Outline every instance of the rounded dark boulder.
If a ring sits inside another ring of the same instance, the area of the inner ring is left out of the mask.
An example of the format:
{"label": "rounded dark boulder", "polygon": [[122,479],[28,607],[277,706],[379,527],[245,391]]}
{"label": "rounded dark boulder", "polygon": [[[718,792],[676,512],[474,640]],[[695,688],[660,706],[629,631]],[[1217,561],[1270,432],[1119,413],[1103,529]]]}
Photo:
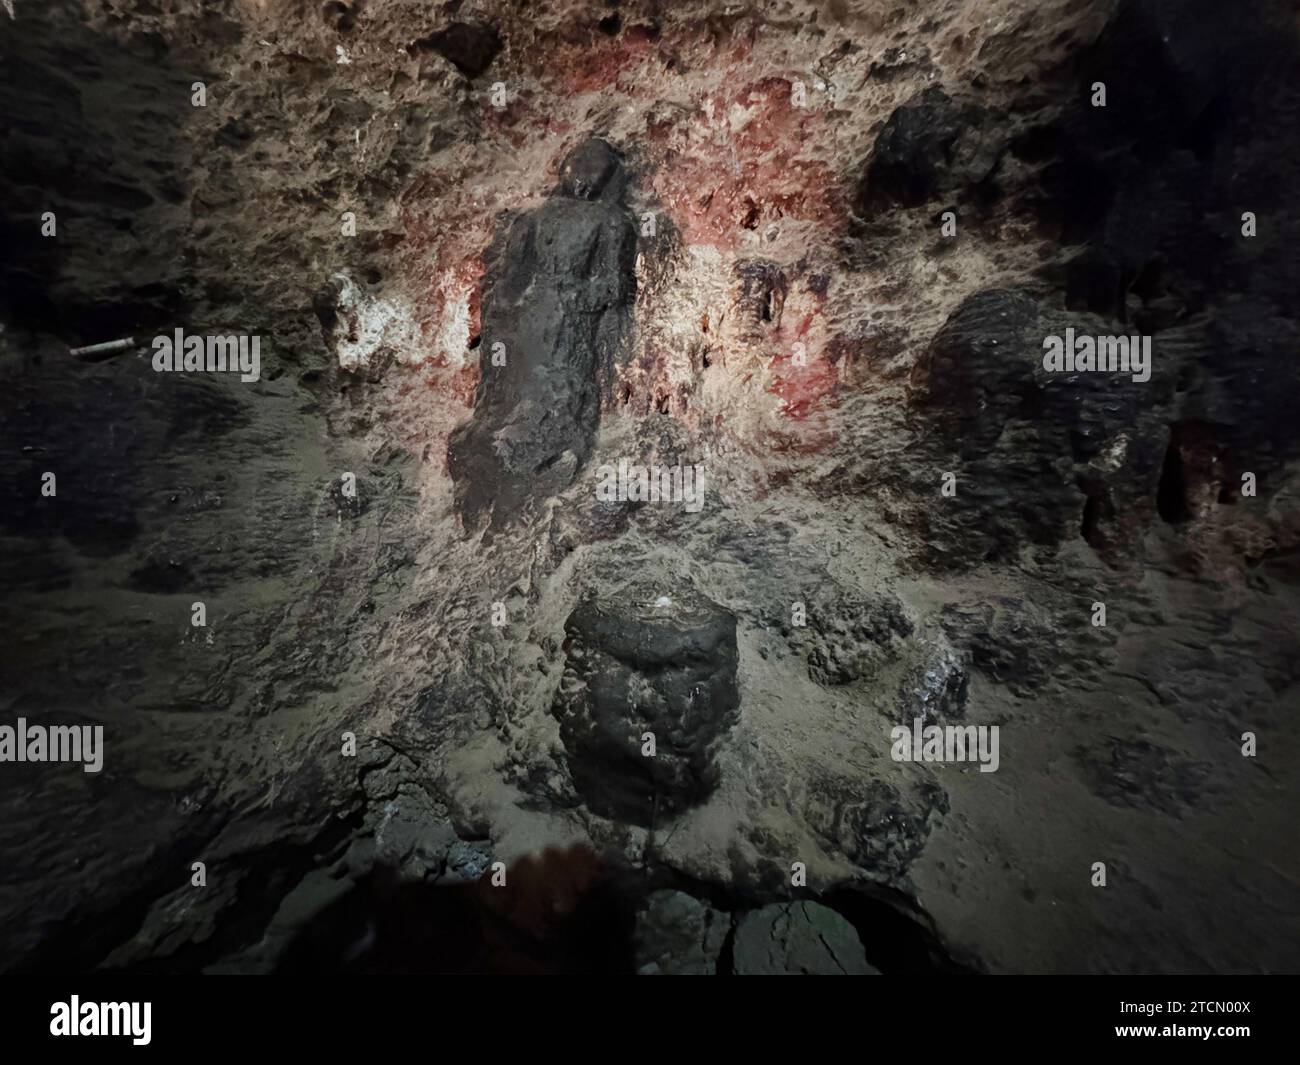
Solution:
{"label": "rounded dark boulder", "polygon": [[738,721],[736,618],[727,610],[695,592],[638,583],[608,597],[586,599],[577,606],[566,623],[566,668],[553,706],[575,785],[593,812],[637,824],[650,824],[704,800],[719,778],[713,758],[725,734]]}

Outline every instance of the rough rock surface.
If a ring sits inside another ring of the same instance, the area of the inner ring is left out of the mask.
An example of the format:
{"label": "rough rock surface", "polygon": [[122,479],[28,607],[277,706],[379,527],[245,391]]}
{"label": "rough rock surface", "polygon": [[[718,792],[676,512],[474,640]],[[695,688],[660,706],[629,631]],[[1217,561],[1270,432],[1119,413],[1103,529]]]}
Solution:
{"label": "rough rock surface", "polygon": [[644,824],[667,818],[703,800],[717,783],[716,750],[740,717],[734,616],[688,588],[640,583],[619,590],[614,596],[582,602],[566,623],[566,662],[554,708],[575,785],[593,810]]}
{"label": "rough rock surface", "polygon": [[[25,718],[104,726],[105,767],[0,764],[0,966],[17,971],[427,967],[430,943],[456,947],[459,971],[482,971],[487,929],[530,944],[525,970],[559,942],[569,967],[590,956],[538,914],[577,912],[631,867],[636,899],[669,883],[717,915],[790,904],[791,866],[805,863],[810,894],[831,905],[849,888],[907,902],[935,955],[989,972],[1273,972],[1299,969],[1300,854],[1294,847],[1300,611],[1300,304],[1300,54],[1293,11],[1279,0],[982,0],[976,3],[781,0],[778,4],[565,3],[203,0],[17,0],[0,18],[0,549],[0,726]],[[603,675],[646,684],[565,718],[566,627],[635,581],[696,592],[731,619],[714,646],[732,672],[664,653],[653,678],[626,640],[598,653]],[[152,372],[148,340],[174,329],[262,337],[261,380]],[[1043,337],[1065,331],[1152,337],[1152,379],[1043,373]],[[890,729],[916,719],[1001,728],[1000,770],[890,759]],[[704,506],[597,500],[594,471],[618,461],[706,465]],[[618,147],[625,186],[573,173],[565,196],[564,160],[593,136]],[[558,847],[509,904],[476,893],[492,860],[516,867]],[[610,913],[608,967],[634,972],[635,906]],[[690,678],[721,677],[719,703],[677,725]],[[138,348],[94,363],[66,349],[128,335]],[[869,962],[890,971],[867,918],[845,908]],[[636,743],[648,712],[660,716],[654,770]],[[644,800],[657,786],[675,807],[651,825]],[[687,920],[689,964],[713,951]]]}
{"label": "rough rock surface", "polygon": [[874,601],[821,601],[812,616],[805,619],[805,625],[787,632],[792,642],[806,644],[809,675],[821,684],[844,685],[872,677],[881,663],[896,656],[895,641],[905,639],[912,634],[912,626],[897,600],[882,598]]}
{"label": "rough rock surface", "polygon": [[939,785],[929,780],[903,786],[906,790],[886,781],[876,780],[863,786],[852,780],[826,777],[819,782],[808,807],[809,823],[828,845],[885,882],[896,882],[903,877],[911,863],[922,852],[935,820],[948,810],[948,798]]}

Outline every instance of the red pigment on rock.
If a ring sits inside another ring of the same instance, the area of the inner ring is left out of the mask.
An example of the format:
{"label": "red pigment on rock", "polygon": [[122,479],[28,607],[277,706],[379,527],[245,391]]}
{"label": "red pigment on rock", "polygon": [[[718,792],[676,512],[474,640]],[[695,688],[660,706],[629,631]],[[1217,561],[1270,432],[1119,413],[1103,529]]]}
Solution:
{"label": "red pigment on rock", "polygon": [[468,409],[472,406],[480,375],[477,363],[468,364],[455,372],[448,386],[433,384],[440,391],[445,388]]}
{"label": "red pigment on rock", "polygon": [[817,222],[831,230],[843,224],[845,216],[843,192],[836,172],[821,159],[799,157],[824,134],[826,119],[821,109],[795,107],[791,101],[791,81],[774,77],[755,82],[730,95],[717,94],[692,118],[654,123],[648,128],[652,143],[662,146],[663,158],[652,179],[652,189],[688,243],[707,244],[729,252],[738,248],[743,230],[759,230],[783,219]]}
{"label": "red pigment on rock", "polygon": [[781,413],[791,420],[800,421],[827,405],[836,392],[838,377],[835,367],[820,353],[814,355],[809,352],[805,366],[794,365],[791,356],[779,356],[773,360],[772,379],[767,390],[783,400]]}
{"label": "red pigment on rock", "polygon": [[568,43],[559,47],[554,61],[557,69],[562,71],[561,84],[565,93],[572,94],[600,91],[618,84],[619,90],[633,96],[655,97],[653,78],[660,72],[651,66],[657,58],[657,44],[646,35],[625,35],[616,39],[599,36],[585,43]]}
{"label": "red pigment on rock", "polygon": [[[781,398],[780,414],[789,421],[802,422],[812,414],[832,405],[837,395],[840,375],[834,359],[830,355],[831,340],[828,336],[823,313],[825,293],[802,289],[788,297],[786,317],[773,342],[773,349],[777,353],[770,364],[770,377],[766,391]],[[818,450],[827,442],[821,437],[806,437],[800,433],[799,450]],[[803,366],[795,362],[795,351],[802,348]]]}

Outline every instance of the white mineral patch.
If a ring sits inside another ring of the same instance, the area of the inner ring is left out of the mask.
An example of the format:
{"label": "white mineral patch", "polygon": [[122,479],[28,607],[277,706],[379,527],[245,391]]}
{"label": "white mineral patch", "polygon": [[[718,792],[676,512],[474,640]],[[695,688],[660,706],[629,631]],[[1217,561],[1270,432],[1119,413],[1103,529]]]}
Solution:
{"label": "white mineral patch", "polygon": [[471,337],[470,287],[457,282],[452,273],[447,271],[439,285],[441,303],[436,337],[434,346],[450,366],[463,366]]}
{"label": "white mineral patch", "polygon": [[422,361],[418,345],[418,331],[411,308],[405,301],[372,296],[346,274],[338,273],[332,278],[341,285],[337,301],[338,322],[335,328],[336,350],[340,367],[351,372],[367,367],[374,356],[382,350],[390,350],[399,363],[408,364]]}
{"label": "white mineral patch", "polygon": [[753,110],[737,103],[732,105],[728,114],[728,121],[732,131],[737,133],[741,131],[747,126],[753,115]]}

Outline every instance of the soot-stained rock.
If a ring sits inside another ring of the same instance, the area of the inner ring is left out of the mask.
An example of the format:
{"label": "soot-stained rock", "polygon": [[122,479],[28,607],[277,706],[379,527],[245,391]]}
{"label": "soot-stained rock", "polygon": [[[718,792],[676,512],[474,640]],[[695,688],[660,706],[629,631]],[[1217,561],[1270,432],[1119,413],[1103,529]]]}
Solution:
{"label": "soot-stained rock", "polygon": [[736,305],[742,332],[747,338],[754,339],[780,327],[784,303],[788,290],[788,280],[778,264],[763,260],[742,260],[735,267],[738,287]]}
{"label": "soot-stained rock", "polygon": [[1245,0],[1239,18],[1224,20],[1222,5],[1215,0],[1124,0],[1099,38],[1082,58],[1082,82],[1089,86],[1101,81],[1124,102],[1115,108],[1109,96],[1106,109],[1089,106],[1079,117],[1095,142],[1130,143],[1148,157],[1164,153],[1176,146],[1198,146],[1231,116],[1226,106],[1264,73],[1249,59],[1268,47],[1265,13],[1267,2]]}
{"label": "soot-stained rock", "polygon": [[926,779],[916,785],[905,785],[906,790],[882,780],[873,780],[864,785],[855,780],[825,777],[818,782],[808,813],[809,824],[833,847],[858,866],[886,882],[899,880],[923,848],[934,821],[949,809],[947,794],[936,782]]}
{"label": "soot-stained rock", "polygon": [[809,603],[806,626],[789,629],[805,650],[809,675],[819,683],[833,686],[850,684],[871,676],[881,664],[897,654],[897,641],[911,635],[913,628],[896,599],[882,597],[874,600],[836,600],[825,604]]}
{"label": "soot-stained rock", "polygon": [[146,593],[167,595],[179,593],[187,588],[196,588],[196,582],[194,574],[184,562],[168,557],[152,554],[147,556],[142,564],[131,571],[129,578],[129,586]]}
{"label": "soot-stained rock", "polygon": [[[963,301],[936,335],[913,374],[913,402],[927,418],[927,439],[940,469],[957,473],[952,494],[920,512],[927,561],[943,568],[957,568],[980,562],[1017,559],[1027,544],[1053,549],[1068,537],[1081,536],[1098,548],[1135,542],[1132,532],[1154,518],[1156,492],[1167,434],[1160,408],[1171,401],[1181,356],[1162,343],[1151,345],[1150,380],[1134,381],[1134,373],[1048,372],[1043,365],[1045,338],[1064,337],[1071,327],[1077,335],[1106,336],[1128,332],[1088,317],[1069,318],[1014,290],[996,289],[978,293]],[[927,470],[930,493],[939,476]]]}
{"label": "soot-stained rock", "polygon": [[517,216],[494,255],[484,287],[480,376],[473,417],[452,434],[448,457],[459,513],[468,529],[490,512],[494,526],[512,522],[528,502],[566,488],[588,456],[599,416],[601,394],[612,383],[615,356],[628,330],[634,293],[635,231],[622,201],[625,179],[621,161],[609,144],[592,138],[576,147],[562,164],[560,189],[540,207]]}
{"label": "soot-stained rock", "polygon": [[852,925],[834,910],[814,902],[797,901],[766,906],[744,915],[738,923],[734,946],[734,971],[736,975],[879,975],[878,971],[867,962],[861,940]]}
{"label": "soot-stained rock", "polygon": [[[1066,243],[1088,243],[1089,255],[1073,260],[1070,285],[1076,304],[1154,329],[1164,328],[1178,316],[1194,313],[1224,291],[1247,291],[1295,311],[1297,268],[1293,248],[1300,224],[1273,192],[1300,177],[1300,152],[1295,139],[1267,134],[1294,126],[1300,58],[1287,5],[1265,0],[1243,0],[1229,20],[1216,0],[1124,0],[1101,36],[1079,56],[1079,82],[1086,87],[1042,138],[1052,147],[1042,175],[1046,214],[1060,224]],[[1257,236],[1242,239],[1242,211],[1257,215]],[[1097,85],[1106,86],[1106,106],[1093,106]]]}
{"label": "soot-stained rock", "polygon": [[[246,410],[229,389],[205,375],[154,374],[147,361],[128,355],[92,366],[61,358],[43,359],[19,373],[10,370],[6,415],[0,419],[0,447],[12,458],[0,467],[0,494],[10,502],[0,510],[0,532],[41,544],[40,555],[58,566],[49,549],[51,538],[61,536],[80,553],[95,559],[148,551],[149,533],[176,521],[177,503],[172,502],[171,460],[189,449],[202,446],[248,424]],[[0,559],[5,588],[16,589],[46,573],[46,562],[36,569],[23,564],[19,550],[8,550]],[[184,560],[186,552],[173,535],[168,551]],[[153,482],[138,473],[143,469],[159,472]],[[131,568],[143,564],[137,556]]]}
{"label": "soot-stained rock", "polygon": [[[670,816],[705,798],[719,778],[713,757],[725,734],[738,720],[736,620],[728,611],[691,590],[638,583],[605,600],[587,599],[574,610],[566,625],[566,668],[553,706],[575,784],[593,812],[644,825]],[[654,755],[642,755],[646,732],[654,734]]]}
{"label": "soot-stained rock", "polygon": [[972,104],[959,104],[937,87],[928,88],[914,100],[896,109],[877,138],[868,168],[858,194],[858,207],[867,218],[892,201],[907,206],[918,206],[939,197],[973,189],[987,182],[996,169],[1002,150],[1000,142],[984,129],[984,110]]}
{"label": "soot-stained rock", "polygon": [[662,889],[651,894],[637,917],[635,936],[637,972],[641,975],[714,975],[730,926],[730,915],[713,909],[685,892]]}
{"label": "soot-stained rock", "polygon": [[[1078,535],[1109,559],[1132,553],[1158,515],[1177,523],[1205,510],[1186,496],[1184,482],[1216,483],[1218,504],[1231,505],[1241,470],[1272,473],[1299,451],[1291,415],[1300,399],[1300,371],[1275,353],[1293,348],[1300,336],[1295,322],[1276,313],[1278,304],[1260,297],[1237,300],[1208,319],[1198,318],[1147,336],[1151,377],[1144,381],[1122,372],[1047,372],[1042,363],[1048,337],[1100,338],[1120,336],[1141,344],[1145,323],[1119,324],[1089,315],[1067,316],[1017,290],[993,289],[970,296],[951,315],[912,374],[912,402],[926,418],[927,443],[940,470],[956,471],[955,492],[941,504],[919,511],[927,561],[945,568],[1017,558],[1027,544],[1050,548]],[[1212,478],[1189,465],[1187,426],[1201,426],[1218,471]],[[1107,284],[1120,274],[1101,272],[1096,279]],[[1135,269],[1142,256],[1124,262]]]}
{"label": "soot-stained rock", "polygon": [[1300,328],[1294,320],[1274,315],[1266,302],[1250,300],[1225,308],[1208,323],[1203,338],[1194,337],[1190,352],[1191,383],[1178,408],[1180,420],[1210,423],[1216,427],[1216,442],[1226,460],[1225,482],[1244,469],[1262,476],[1261,496],[1271,494],[1272,474],[1300,452],[1300,440],[1295,431],[1295,411],[1300,408],[1300,368],[1294,359],[1278,359],[1278,352],[1295,351],[1300,343]]}

